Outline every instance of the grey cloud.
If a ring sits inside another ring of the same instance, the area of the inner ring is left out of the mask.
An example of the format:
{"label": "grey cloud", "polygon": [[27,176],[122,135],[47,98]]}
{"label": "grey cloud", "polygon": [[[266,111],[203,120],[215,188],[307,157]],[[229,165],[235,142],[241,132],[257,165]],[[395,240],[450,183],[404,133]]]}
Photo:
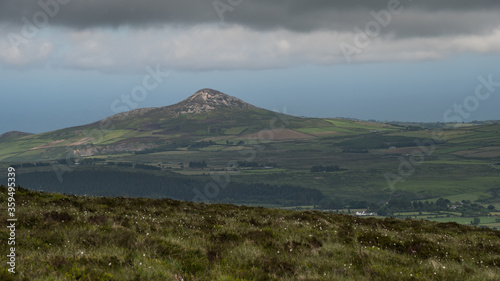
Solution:
{"label": "grey cloud", "polygon": [[[304,32],[322,29],[352,32],[355,25],[363,28],[366,23],[373,19],[369,11],[385,10],[390,0],[280,0],[273,1],[264,0],[216,0],[220,3],[240,3],[224,14],[225,22],[239,24],[257,30],[267,30],[281,28],[293,31]],[[144,26],[160,24],[179,25],[216,24],[220,21],[212,0],[99,0],[71,0],[67,5],[60,5],[58,13],[49,20],[50,24],[75,28],[104,27],[116,27],[121,25]],[[404,12],[394,17],[393,22],[382,32],[394,34],[398,37],[429,36],[480,33],[490,31],[500,25],[500,1],[488,0],[471,1],[467,0],[401,0],[401,5],[405,8]],[[0,22],[7,22],[23,24],[21,17],[32,19],[36,12],[42,10],[38,3],[56,3],[57,0],[24,1],[20,0],[0,0]]]}

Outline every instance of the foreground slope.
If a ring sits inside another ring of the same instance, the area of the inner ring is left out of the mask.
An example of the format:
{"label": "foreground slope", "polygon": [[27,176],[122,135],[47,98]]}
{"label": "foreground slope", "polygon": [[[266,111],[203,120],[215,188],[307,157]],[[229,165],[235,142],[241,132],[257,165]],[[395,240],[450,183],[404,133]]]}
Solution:
{"label": "foreground slope", "polygon": [[[3,266],[0,276],[2,280],[276,280],[500,280],[500,232],[458,225],[453,223],[441,224],[425,221],[365,218],[316,212],[302,212],[243,207],[217,204],[211,205],[165,200],[69,196],[31,191],[19,187],[16,196],[18,225],[16,238],[17,274],[12,276]],[[0,186],[0,202],[7,202],[7,189]],[[9,234],[6,228],[0,230],[1,241],[5,242]],[[7,211],[2,203],[0,219],[6,221]],[[7,253],[7,243],[1,243],[1,253]]]}

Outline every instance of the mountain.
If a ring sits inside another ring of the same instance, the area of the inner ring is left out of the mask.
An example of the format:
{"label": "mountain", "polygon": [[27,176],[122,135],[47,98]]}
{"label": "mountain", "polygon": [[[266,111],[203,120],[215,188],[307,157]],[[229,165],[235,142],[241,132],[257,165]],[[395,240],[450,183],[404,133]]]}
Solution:
{"label": "mountain", "polygon": [[287,127],[288,139],[312,137],[307,134],[292,130],[295,128],[327,126],[332,124],[322,119],[309,119],[279,113],[257,107],[234,97],[212,89],[201,89],[183,101],[169,106],[137,109],[128,112],[120,113],[91,124],[63,129],[41,134],[29,135],[18,133],[9,133],[5,139],[0,139],[0,160],[19,161],[34,161],[64,158],[69,154],[88,156],[122,152],[135,152],[164,147],[183,146],[202,141],[217,141],[221,139],[239,142],[241,138],[257,138],[256,134],[262,130]]}
{"label": "mountain", "polygon": [[[154,134],[184,134],[191,135],[197,131],[199,132],[207,130],[211,125],[213,133],[222,132],[224,129],[233,127],[243,122],[246,127],[252,124],[276,115],[276,113],[265,109],[259,108],[234,97],[212,89],[201,89],[186,99],[178,103],[168,106],[156,108],[144,108],[118,114],[94,124],[95,125],[104,123],[111,120],[113,128],[142,131],[158,131]],[[253,117],[253,122],[244,122],[249,117]]]}
{"label": "mountain", "polygon": [[148,113],[161,113],[162,116],[177,117],[181,114],[198,114],[216,110],[233,109],[258,109],[258,107],[254,106],[239,99],[221,92],[211,89],[205,88],[198,91],[186,99],[176,104],[158,108],[142,108],[119,114],[109,117],[114,120],[118,119],[121,120],[128,117],[134,118],[138,116],[142,116]]}
{"label": "mountain", "polygon": [[[49,161],[77,157],[89,157],[122,154],[128,156],[124,160],[132,162],[143,162],[163,161],[164,157],[156,157],[153,153],[165,151],[187,151],[193,152],[201,149],[206,157],[217,158],[224,163],[227,156],[211,152],[225,152],[260,149],[269,142],[276,144],[273,150],[276,154],[275,159],[281,159],[288,150],[292,148],[289,144],[293,142],[297,147],[293,148],[305,153],[328,151],[333,153],[344,152],[358,153],[346,160],[358,159],[360,152],[390,147],[399,148],[382,154],[408,154],[412,148],[400,148],[415,146],[413,137],[432,138],[432,131],[413,125],[384,124],[344,119],[306,118],[289,115],[260,108],[234,97],[212,89],[201,89],[184,100],[170,106],[137,109],[127,112],[119,113],[94,123],[37,134],[10,132],[0,136],[0,162],[30,162]],[[452,138],[465,138],[456,144],[464,145],[456,149],[451,147],[446,150],[457,155],[467,155],[483,157],[498,157],[500,153],[495,143],[499,124],[491,124],[452,129]],[[312,160],[309,166],[322,164],[323,155],[304,155]],[[136,156],[138,154],[151,154],[152,157]],[[176,162],[186,158],[174,158]],[[399,132],[398,136],[389,134]],[[408,130],[414,133],[404,133]],[[485,133],[491,132],[491,136]]]}

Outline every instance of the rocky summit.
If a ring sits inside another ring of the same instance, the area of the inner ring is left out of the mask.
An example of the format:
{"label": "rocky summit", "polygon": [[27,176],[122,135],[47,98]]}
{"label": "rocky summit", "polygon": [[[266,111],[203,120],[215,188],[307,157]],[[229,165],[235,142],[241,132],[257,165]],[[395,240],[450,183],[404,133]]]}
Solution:
{"label": "rocky summit", "polygon": [[205,88],[197,91],[196,93],[184,100],[172,106],[172,108],[175,108],[177,112],[182,114],[187,113],[200,113],[222,108],[228,107],[246,109],[256,109],[256,107],[239,99],[234,97],[212,89]]}
{"label": "rocky summit", "polygon": [[140,108],[125,112],[109,117],[112,121],[121,120],[129,118],[134,119],[140,118],[148,114],[155,113],[159,113],[163,117],[169,117],[173,118],[185,114],[193,114],[204,113],[215,110],[220,109],[234,108],[237,109],[258,109],[258,107],[245,102],[235,97],[226,94],[219,91],[207,88],[199,90],[189,97],[184,100],[172,105],[161,107]]}

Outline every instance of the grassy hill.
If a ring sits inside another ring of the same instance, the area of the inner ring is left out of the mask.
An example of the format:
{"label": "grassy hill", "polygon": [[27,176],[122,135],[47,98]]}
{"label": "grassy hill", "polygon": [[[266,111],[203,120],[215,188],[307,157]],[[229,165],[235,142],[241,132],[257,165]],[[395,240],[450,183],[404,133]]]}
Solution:
{"label": "grassy hill", "polygon": [[[0,161],[11,162],[47,161],[72,157],[81,157],[116,154],[120,152],[132,154],[137,151],[142,151],[155,148],[164,151],[180,149],[204,140],[238,142],[244,139],[257,137],[257,133],[264,129],[272,130],[278,128],[286,128],[288,135],[280,138],[293,139],[298,136],[302,138],[313,137],[296,130],[306,128],[332,127],[331,123],[321,119],[296,117],[255,107],[235,98],[213,90],[199,91],[189,98],[177,104],[165,107],[137,109],[129,112],[121,113],[91,124],[58,130],[40,134],[27,134],[16,132],[10,132],[0,136]],[[211,100],[206,101],[201,98],[207,92],[213,95]]]}
{"label": "grassy hill", "polygon": [[[407,220],[367,218],[308,211],[291,211],[218,204],[203,204],[169,200],[67,196],[59,194],[36,192],[18,187],[16,194],[16,215],[18,222],[16,233],[16,275],[11,275],[4,266],[0,272],[0,280],[395,280],[500,280],[500,232],[455,224]],[[4,258],[8,250],[7,239],[9,235],[8,229],[2,228],[0,248]],[[0,189],[0,202],[7,202],[7,190],[3,185]],[[0,220],[7,221],[6,204],[1,204]]]}

